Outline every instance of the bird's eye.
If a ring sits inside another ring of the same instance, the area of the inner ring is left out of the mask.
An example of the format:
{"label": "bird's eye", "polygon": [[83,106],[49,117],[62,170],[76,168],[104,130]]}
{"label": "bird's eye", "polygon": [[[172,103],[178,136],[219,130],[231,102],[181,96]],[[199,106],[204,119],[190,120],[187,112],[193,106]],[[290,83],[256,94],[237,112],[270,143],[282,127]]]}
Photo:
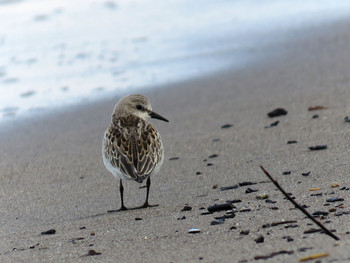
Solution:
{"label": "bird's eye", "polygon": [[138,105],[135,107],[139,110],[142,110],[143,109],[142,105]]}

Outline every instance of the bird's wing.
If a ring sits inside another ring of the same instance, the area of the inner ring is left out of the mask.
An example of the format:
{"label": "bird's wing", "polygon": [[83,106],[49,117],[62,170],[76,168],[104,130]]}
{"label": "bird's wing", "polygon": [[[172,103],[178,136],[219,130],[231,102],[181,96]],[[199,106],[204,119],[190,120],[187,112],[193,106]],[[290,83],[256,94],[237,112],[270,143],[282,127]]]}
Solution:
{"label": "bird's wing", "polygon": [[121,129],[110,127],[105,134],[104,143],[104,149],[106,158],[110,161],[111,165],[116,168],[127,177],[136,181],[141,182],[148,177],[153,170],[162,159],[163,149],[162,143],[158,131],[149,123],[147,123],[142,130],[142,132],[133,132],[127,128]]}

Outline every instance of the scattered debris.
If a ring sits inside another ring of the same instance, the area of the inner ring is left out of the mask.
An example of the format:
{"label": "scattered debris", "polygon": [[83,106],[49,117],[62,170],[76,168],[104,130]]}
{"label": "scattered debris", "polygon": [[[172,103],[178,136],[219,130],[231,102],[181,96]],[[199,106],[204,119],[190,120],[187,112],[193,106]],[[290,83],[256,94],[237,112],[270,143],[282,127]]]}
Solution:
{"label": "scattered debris", "polygon": [[213,163],[207,163],[207,166],[213,166]]}
{"label": "scattered debris", "polygon": [[197,170],[196,175],[198,175],[202,174],[199,170],[198,172]]}
{"label": "scattered debris", "polygon": [[139,217],[137,217],[136,216],[135,221],[139,221],[143,219]]}
{"label": "scattered debris", "polygon": [[183,209],[180,211],[188,211],[192,210],[192,207],[188,205],[185,205]]}
{"label": "scattered debris", "polygon": [[274,222],[270,224],[265,224],[261,227],[264,228],[265,228],[277,226],[284,224],[288,224],[297,223],[297,221],[293,220],[287,220],[289,221],[284,221]]}
{"label": "scattered debris", "polygon": [[284,170],[283,175],[290,175],[291,173],[291,171],[285,171]]}
{"label": "scattered debris", "polygon": [[218,189],[218,185],[216,184],[217,185],[213,185],[212,189]]}
{"label": "scattered debris", "polygon": [[334,188],[339,187],[339,183],[335,182],[331,184],[331,188]]}
{"label": "scattered debris", "polygon": [[309,176],[311,172],[310,170],[309,172],[303,173],[301,174],[304,176]]}
{"label": "scattered debris", "polygon": [[314,151],[327,149],[327,145],[316,145],[318,146],[314,146],[308,147],[311,151]]}
{"label": "scattered debris", "polygon": [[99,252],[94,251],[96,250],[90,250],[87,252],[89,253],[83,256],[92,256],[101,255],[101,253]]}
{"label": "scattered debris", "polygon": [[187,218],[184,216],[177,218],[177,220],[183,220]]}
{"label": "scattered debris", "polygon": [[217,154],[213,154],[207,157],[210,158],[215,158],[219,156]]}
{"label": "scattered debris", "polygon": [[248,182],[243,182],[239,183],[239,186],[246,186],[258,184],[256,182],[252,182],[246,181]]}
{"label": "scattered debris", "polygon": [[308,111],[323,110],[328,108],[329,107],[318,105],[314,106],[312,106],[308,108]]}
{"label": "scattered debris", "polygon": [[29,249],[33,249],[41,244],[39,243],[38,243],[34,245],[29,247]]}
{"label": "scattered debris", "polygon": [[290,197],[288,193],[286,193],[284,189],[280,186],[278,182],[274,180],[270,174],[262,167],[264,166],[260,166],[260,167],[268,178],[269,178],[273,183],[282,193],[294,206],[302,212],[311,220],[321,228],[325,233],[331,237],[336,240],[340,240],[339,237],[338,237],[329,230],[322,224],[318,221],[311,215],[310,215],[304,207],[299,205],[299,204]]}
{"label": "scattered debris", "polygon": [[312,213],[312,216],[326,216],[330,213],[329,212],[323,211],[314,211],[316,212]]}
{"label": "scattered debris", "polygon": [[214,204],[214,205],[208,207],[207,210],[212,213],[214,212],[228,210],[232,210],[234,207],[231,202],[227,202],[227,203],[218,204]]}
{"label": "scattered debris", "polygon": [[320,258],[329,256],[331,254],[327,253],[318,253],[316,254],[311,255],[304,257],[300,258],[299,261],[300,262],[309,261],[307,260],[312,260]]}
{"label": "scattered debris", "polygon": [[350,119],[349,116],[346,116],[344,119],[345,122],[350,123]]}
{"label": "scattered debris", "polygon": [[258,195],[257,194],[256,199],[261,200],[267,199],[269,196],[267,193],[263,193]]}
{"label": "scattered debris", "polygon": [[231,185],[233,186],[220,187],[220,190],[223,191],[234,189],[236,189],[240,186],[238,185]]}
{"label": "scattered debris", "polygon": [[312,119],[316,119],[320,117],[318,116],[320,115],[316,114],[312,116]]}
{"label": "scattered debris", "polygon": [[344,201],[344,199],[342,198],[330,198],[325,200],[327,201],[325,202],[337,202]]}
{"label": "scattered debris", "polygon": [[190,234],[194,234],[202,232],[201,231],[201,230],[196,228],[192,228],[188,230],[189,235]]}
{"label": "scattered debris", "polygon": [[242,230],[240,233],[240,235],[249,235],[250,231],[248,230]]}
{"label": "scattered debris", "polygon": [[318,187],[316,188],[309,188],[308,191],[315,191],[320,190],[322,189]]}
{"label": "scattered debris", "polygon": [[257,242],[255,243],[263,243],[264,241],[264,236],[261,235],[253,241]]}
{"label": "scattered debris", "polygon": [[294,140],[287,141],[287,144],[295,144],[299,143],[295,140]]}
{"label": "scattered debris", "polygon": [[56,233],[56,230],[55,229],[51,229],[43,232],[41,232],[41,235],[52,235]]}
{"label": "scattered debris", "polygon": [[314,233],[321,232],[321,229],[318,229],[312,228],[303,232],[305,233],[303,234],[310,234]]}
{"label": "scattered debris", "polygon": [[216,225],[223,224],[225,220],[224,218],[220,218],[220,219],[212,221],[211,224],[212,225]]}
{"label": "scattered debris", "polygon": [[179,157],[172,157],[168,159],[170,160],[168,161],[177,160],[179,159]]}
{"label": "scattered debris", "polygon": [[294,254],[294,251],[290,250],[292,251],[280,250],[282,251],[274,252],[268,255],[256,256],[254,258],[255,260],[259,260],[261,259],[265,260],[273,257],[278,255],[287,254],[289,255]]}
{"label": "scattered debris", "polygon": [[245,192],[246,193],[248,194],[249,193],[257,192],[259,190],[255,189],[247,188]]}
{"label": "scattered debris", "polygon": [[221,126],[221,129],[224,129],[229,128],[233,126],[233,124],[225,124]]}
{"label": "scattered debris", "polygon": [[271,124],[264,127],[265,128],[269,128],[277,126],[279,123],[279,121],[276,121],[272,123]]}
{"label": "scattered debris", "polygon": [[280,116],[287,115],[288,112],[285,109],[281,108],[277,108],[267,114],[269,118],[270,117],[271,118]]}
{"label": "scattered debris", "polygon": [[285,236],[282,238],[287,240],[287,242],[291,242],[295,240],[290,236]]}

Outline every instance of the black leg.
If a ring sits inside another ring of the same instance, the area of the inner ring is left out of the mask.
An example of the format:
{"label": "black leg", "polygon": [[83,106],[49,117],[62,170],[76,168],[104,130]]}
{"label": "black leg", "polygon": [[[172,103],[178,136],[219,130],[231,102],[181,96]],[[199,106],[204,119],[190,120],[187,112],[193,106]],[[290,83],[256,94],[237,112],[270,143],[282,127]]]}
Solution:
{"label": "black leg", "polygon": [[151,183],[150,177],[148,177],[146,184],[147,188],[146,199],[144,204],[143,207],[148,207],[150,206],[148,202],[149,194],[150,187]]}
{"label": "black leg", "polygon": [[120,189],[121,202],[121,206],[120,210],[127,210],[127,209],[124,205],[124,197],[123,199],[124,188],[122,183],[122,179],[120,179],[120,186],[119,191]]}

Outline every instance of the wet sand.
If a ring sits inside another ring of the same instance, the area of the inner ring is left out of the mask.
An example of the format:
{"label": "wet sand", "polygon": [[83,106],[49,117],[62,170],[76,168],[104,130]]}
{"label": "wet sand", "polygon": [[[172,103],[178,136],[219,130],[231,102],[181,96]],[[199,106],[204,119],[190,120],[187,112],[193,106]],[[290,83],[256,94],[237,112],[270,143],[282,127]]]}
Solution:
{"label": "wet sand", "polygon": [[[294,38],[280,41],[262,52],[270,53],[269,58],[258,64],[172,85],[167,88],[148,90],[143,94],[149,97],[155,111],[169,119],[170,123],[153,121],[161,133],[165,147],[165,160],[161,174],[152,178],[150,201],[159,207],[115,213],[106,212],[120,207],[118,181],[104,168],[101,157],[101,143],[103,132],[109,123],[112,110],[119,97],[114,95],[108,100],[60,110],[53,113],[36,117],[22,123],[10,124],[1,131],[0,185],[1,203],[0,257],[2,262],[84,262],[88,261],[113,262],[246,262],[259,261],[259,256],[269,256],[269,262],[297,262],[300,258],[317,253],[329,253],[324,262],[350,260],[349,243],[349,151],[350,123],[344,122],[344,117],[350,114],[350,83],[349,20],[291,32]],[[317,227],[286,200],[267,179],[258,166],[262,164],[299,203],[307,206],[310,212],[320,211],[329,213],[318,219],[341,238],[339,242],[319,232],[308,234],[303,232]],[[222,224],[210,225],[217,217],[223,217],[226,212],[202,215],[210,205],[237,199],[235,217],[226,219]],[[132,207],[142,204],[145,197],[145,189],[135,182],[127,182],[125,193],[126,205]],[[269,119],[266,114],[279,106],[289,111],[286,116]],[[327,150],[311,151],[307,147],[322,144],[328,145]],[[223,188],[249,181],[256,184],[235,187],[229,190]],[[317,105],[327,106],[324,110],[308,111],[308,107]],[[270,201],[259,200],[255,197],[266,192]],[[292,222],[275,226],[262,226],[288,220]],[[44,235],[40,233],[54,228],[56,234]],[[200,233],[188,234],[190,228],[200,228]],[[341,198],[345,201],[328,202],[329,198]],[[87,256],[89,249],[102,254]],[[261,235],[265,238],[261,244],[255,241]],[[264,128],[278,120],[278,126]],[[296,144],[286,144],[291,140],[297,140]],[[228,128],[220,128],[226,124],[233,124]],[[182,211],[186,205],[193,209]],[[338,187],[330,187],[337,181]],[[309,188],[321,188],[315,191]]]}

